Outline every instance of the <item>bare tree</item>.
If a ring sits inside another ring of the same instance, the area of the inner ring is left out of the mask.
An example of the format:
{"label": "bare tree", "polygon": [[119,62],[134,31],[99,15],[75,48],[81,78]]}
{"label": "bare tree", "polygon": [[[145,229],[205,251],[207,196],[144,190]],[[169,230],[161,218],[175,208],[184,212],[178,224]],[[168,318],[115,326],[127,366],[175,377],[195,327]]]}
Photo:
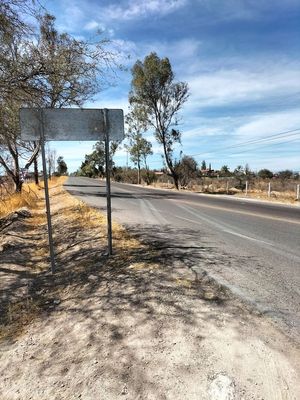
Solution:
{"label": "bare tree", "polygon": [[48,167],[48,174],[50,181],[53,174],[55,170],[55,166],[57,157],[57,153],[55,149],[51,149],[49,143],[48,143],[46,147],[46,160]]}
{"label": "bare tree", "polygon": [[16,190],[21,191],[22,183],[20,179],[20,156],[27,157],[27,168],[33,163],[37,166],[37,157],[39,149],[39,142],[31,144],[21,142],[18,121],[18,111],[21,106],[50,107],[61,107],[75,105],[80,106],[108,84],[107,76],[116,68],[116,55],[107,50],[108,40],[98,40],[93,43],[74,39],[70,35],[58,33],[54,26],[55,18],[48,14],[38,17],[39,33],[32,37],[33,33],[23,21],[18,12],[18,7],[23,6],[25,2],[5,0],[4,7],[1,3],[0,21],[4,23],[0,27],[0,125],[0,148],[1,152],[0,163],[15,182]]}

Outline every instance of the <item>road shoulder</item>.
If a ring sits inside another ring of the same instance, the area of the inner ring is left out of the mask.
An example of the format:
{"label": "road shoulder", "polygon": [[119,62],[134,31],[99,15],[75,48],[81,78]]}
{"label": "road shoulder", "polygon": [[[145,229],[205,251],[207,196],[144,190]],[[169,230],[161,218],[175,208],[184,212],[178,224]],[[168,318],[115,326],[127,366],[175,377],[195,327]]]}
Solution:
{"label": "road shoulder", "polygon": [[[299,349],[262,316],[250,312],[226,290],[204,275],[195,275],[183,253],[171,257],[167,249],[154,242],[151,246],[118,225],[114,225],[114,237],[115,255],[109,260],[106,256],[105,224],[103,216],[62,192],[52,199],[58,271],[54,278],[40,264],[41,272],[29,282],[28,301],[37,301],[40,307],[34,318],[22,328],[18,335],[2,342],[0,399],[24,398],[41,399],[57,398],[64,399],[124,398],[129,399],[243,399],[296,399],[299,392]],[[34,255],[28,252],[28,261]],[[34,257],[42,257],[35,252]]]}

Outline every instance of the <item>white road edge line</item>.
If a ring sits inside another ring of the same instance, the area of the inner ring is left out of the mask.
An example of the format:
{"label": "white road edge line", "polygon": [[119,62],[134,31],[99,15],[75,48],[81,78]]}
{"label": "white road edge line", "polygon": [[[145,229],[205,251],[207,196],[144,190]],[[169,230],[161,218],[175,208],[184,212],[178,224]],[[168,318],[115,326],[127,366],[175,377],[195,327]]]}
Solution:
{"label": "white road edge line", "polygon": [[[189,209],[189,207],[185,207],[181,205],[178,205],[178,206],[191,214],[196,216],[196,217],[205,221],[210,224],[215,226],[223,232],[249,240],[254,241],[259,243],[263,243],[271,247],[274,247],[275,245],[269,242],[265,241],[261,239],[257,239],[250,236],[244,235],[224,227],[220,224],[216,224],[215,222],[208,219],[200,215]],[[186,220],[189,222],[200,224],[200,222],[182,217],[176,216],[175,214],[175,217],[181,219]]]}

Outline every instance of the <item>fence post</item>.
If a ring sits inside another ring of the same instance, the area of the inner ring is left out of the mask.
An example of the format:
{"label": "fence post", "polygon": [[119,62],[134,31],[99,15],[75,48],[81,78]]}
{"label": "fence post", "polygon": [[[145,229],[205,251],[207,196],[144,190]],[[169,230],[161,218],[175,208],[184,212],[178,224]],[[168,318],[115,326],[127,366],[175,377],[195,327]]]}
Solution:
{"label": "fence post", "polygon": [[248,194],[248,181],[246,181],[245,195],[247,196]]}
{"label": "fence post", "polygon": [[300,199],[300,184],[297,184],[296,189],[296,200],[299,201]]}
{"label": "fence post", "polygon": [[268,197],[271,197],[271,182],[269,182],[268,187]]}
{"label": "fence post", "polygon": [[229,189],[229,183],[227,179],[226,186],[226,192],[228,195]]}

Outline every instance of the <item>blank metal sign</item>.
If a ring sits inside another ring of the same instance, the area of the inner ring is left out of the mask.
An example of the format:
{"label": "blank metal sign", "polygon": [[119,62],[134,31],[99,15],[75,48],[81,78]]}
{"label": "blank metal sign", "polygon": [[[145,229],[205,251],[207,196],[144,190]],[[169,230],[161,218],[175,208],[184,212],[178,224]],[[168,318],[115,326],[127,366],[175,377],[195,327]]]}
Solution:
{"label": "blank metal sign", "polygon": [[67,141],[71,140],[75,141],[104,140],[106,131],[105,124],[105,110],[107,113],[107,127],[110,140],[118,141],[124,139],[124,121],[123,110],[119,109],[56,109],[22,108],[20,111],[20,116],[21,138],[24,140],[38,140],[41,136],[41,130],[44,129],[44,134],[45,140]]}

